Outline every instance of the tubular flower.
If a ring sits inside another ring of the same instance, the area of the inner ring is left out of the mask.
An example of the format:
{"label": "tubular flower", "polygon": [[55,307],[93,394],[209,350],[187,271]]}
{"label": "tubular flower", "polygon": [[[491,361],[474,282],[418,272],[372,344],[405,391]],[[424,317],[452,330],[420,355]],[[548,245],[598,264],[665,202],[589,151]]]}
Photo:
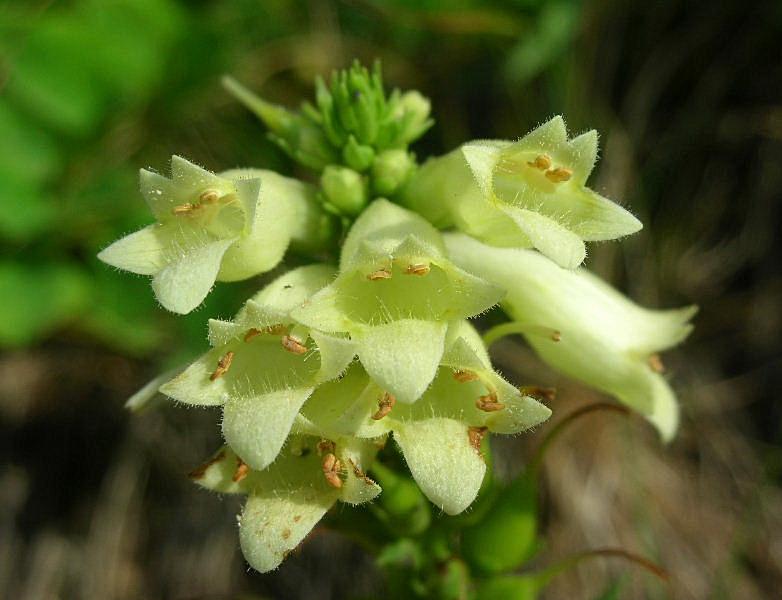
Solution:
{"label": "tubular flower", "polygon": [[302,433],[317,433],[331,437],[346,436],[372,440],[392,432],[419,487],[430,500],[448,514],[458,514],[467,508],[476,497],[487,468],[480,453],[480,442],[487,432],[511,434],[526,430],[546,420],[551,411],[533,398],[524,395],[494,371],[478,334],[466,321],[456,321],[449,329],[447,348],[431,385],[415,404],[397,403],[395,397],[370,378],[359,363],[354,363],[342,379],[321,385],[303,408],[293,429]]}
{"label": "tubular flower", "polygon": [[352,342],[342,337],[325,334],[302,326],[289,316],[289,311],[333,278],[333,269],[324,265],[312,265],[294,270],[277,279],[251,299],[231,322],[209,320],[209,336],[213,349],[202,356],[180,374],[160,387],[160,391],[178,401],[197,406],[223,406],[222,431],[227,442],[253,469],[264,469],[274,460],[287,438],[297,413],[318,384],[339,376],[353,359],[355,352]]}
{"label": "tubular flower", "polygon": [[316,436],[294,435],[272,464],[262,470],[253,469],[231,447],[224,447],[210,460],[191,474],[191,478],[202,487],[222,493],[245,494],[248,498],[239,520],[240,542],[243,554],[250,565],[262,573],[276,568],[292,550],[296,548],[331,507],[338,501],[356,505],[370,501],[380,493],[380,486],[365,475],[378,450],[378,444],[373,441],[350,438],[337,438],[329,440]]}
{"label": "tubular flower", "polygon": [[439,227],[453,226],[494,246],[537,249],[562,267],[575,269],[586,256],[585,241],[610,240],[641,230],[642,224],[623,208],[586,187],[586,181],[595,164],[598,146],[597,133],[593,130],[569,140],[563,118],[557,116],[517,141],[472,141],[442,157],[430,159],[410,179],[401,193],[401,202],[423,215]]}
{"label": "tubular flower", "polygon": [[188,313],[201,304],[216,280],[229,281],[244,279],[269,270],[279,263],[292,239],[321,239],[328,234],[329,224],[317,207],[314,187],[269,171],[252,169],[235,170],[215,175],[175,155],[171,161],[171,179],[147,170],[141,170],[141,191],[157,222],[119,240],[97,255],[106,263],[137,274],[153,276],[152,286],[157,298],[166,309],[179,313]]}
{"label": "tubular flower", "polygon": [[403,403],[415,403],[434,378],[444,350],[448,322],[475,315],[494,305],[502,295],[501,289],[455,266],[447,259],[440,233],[419,216],[382,199],[374,202],[359,216],[349,233],[342,248],[339,275],[336,280],[291,312],[291,316],[303,325],[335,334],[347,334],[356,345],[356,351],[364,368],[377,383]]}
{"label": "tubular flower", "polygon": [[[640,307],[585,269],[567,270],[558,267],[539,254],[528,250],[491,248],[463,234],[447,234],[446,243],[453,261],[469,271],[480,272],[482,277],[506,286],[508,293],[502,303],[503,309],[516,321],[515,330],[524,334],[530,344],[547,363],[564,373],[612,395],[642,414],[653,423],[665,441],[672,439],[678,426],[679,412],[675,396],[662,374],[663,368],[659,353],[682,342],[692,330],[691,319],[698,308],[692,306],[680,309],[659,311]],[[560,342],[553,343],[537,333],[542,326],[561,332]]]}

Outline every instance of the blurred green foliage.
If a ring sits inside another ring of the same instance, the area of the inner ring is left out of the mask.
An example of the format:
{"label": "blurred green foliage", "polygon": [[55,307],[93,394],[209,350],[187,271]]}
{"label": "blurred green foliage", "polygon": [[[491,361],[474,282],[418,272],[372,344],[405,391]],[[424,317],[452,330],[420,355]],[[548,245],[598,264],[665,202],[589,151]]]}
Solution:
{"label": "blurred green foliage", "polygon": [[[176,340],[176,350],[186,353],[202,344],[204,315],[231,314],[248,286],[235,285],[211,295],[203,312],[175,321],[154,305],[145,280],[122,276],[97,263],[93,256],[108,242],[150,221],[137,190],[136,172],[139,167],[167,168],[164,148],[187,155],[190,145],[226,159],[250,162],[257,166],[288,167],[288,162],[264,141],[262,128],[238,133],[236,123],[204,125],[199,113],[231,102],[216,82],[221,73],[249,74],[250,84],[283,70],[300,70],[303,79],[353,58],[329,49],[327,38],[323,56],[296,35],[307,34],[306,5],[286,1],[180,2],[173,0],[76,0],[72,2],[14,2],[0,5],[0,49],[2,76],[0,118],[0,347],[25,347],[58,332],[92,339],[128,354],[145,355]],[[345,10],[343,36],[349,40],[381,32],[390,17],[395,26],[384,34],[395,39],[402,51],[414,53],[428,42],[430,29],[502,40],[518,36],[520,40],[511,44],[504,63],[509,83],[522,84],[562,56],[578,22],[579,3],[563,0],[551,3],[458,1],[450,2],[362,2],[359,10]],[[356,53],[384,55],[385,50],[357,48]],[[417,76],[396,63],[396,73],[408,78]],[[294,49],[285,47],[284,36],[293,36]],[[275,54],[294,54],[277,65]],[[235,166],[214,161],[213,170]],[[263,43],[268,45],[268,56],[259,55]],[[209,136],[209,141],[195,140],[189,135]],[[324,31],[326,37],[340,33]]]}

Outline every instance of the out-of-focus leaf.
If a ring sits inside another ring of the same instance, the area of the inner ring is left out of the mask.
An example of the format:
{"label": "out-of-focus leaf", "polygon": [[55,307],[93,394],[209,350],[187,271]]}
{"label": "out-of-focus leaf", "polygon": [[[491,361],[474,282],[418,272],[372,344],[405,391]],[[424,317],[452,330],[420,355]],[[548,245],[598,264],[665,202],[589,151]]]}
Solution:
{"label": "out-of-focus leaf", "polygon": [[569,43],[576,31],[580,9],[579,3],[560,1],[543,4],[533,31],[522,35],[521,40],[508,57],[505,68],[506,77],[512,83],[518,85],[526,82],[540,73],[559,59],[568,48]]}
{"label": "out-of-focus leaf", "polygon": [[106,97],[103,88],[95,83],[94,77],[84,66],[85,57],[89,56],[97,50],[92,43],[94,36],[82,22],[70,15],[56,15],[46,18],[42,18],[31,31],[11,63],[7,92],[10,98],[38,120],[61,133],[79,137],[91,133],[101,118]]}
{"label": "out-of-focus leaf", "polygon": [[539,585],[535,577],[531,576],[499,576],[483,581],[477,588],[475,598],[478,600],[536,600],[539,589]]}
{"label": "out-of-focus leaf", "polygon": [[163,334],[159,322],[160,312],[148,289],[148,282],[145,278],[135,277],[98,267],[93,279],[94,285],[91,309],[82,317],[82,327],[110,347],[133,354],[139,355],[148,352],[160,344]]}
{"label": "out-of-focus leaf", "polygon": [[21,184],[11,179],[4,179],[0,176],[0,238],[16,243],[26,242],[35,236],[44,232],[49,228],[56,216],[56,211],[53,205],[40,189],[31,184]]}
{"label": "out-of-focus leaf", "polygon": [[[54,140],[36,126],[35,122],[31,121],[15,110],[7,100],[0,98],[0,185],[9,179],[21,183],[33,184],[50,178],[60,170],[62,161]],[[0,195],[5,204],[7,196],[3,190]]]}
{"label": "out-of-focus leaf", "polygon": [[67,321],[76,318],[85,308],[89,299],[89,280],[81,269],[65,263],[54,263],[37,265],[3,261],[0,265],[0,346],[13,347],[27,344]]}
{"label": "out-of-focus leaf", "polygon": [[498,494],[491,508],[478,523],[464,529],[462,533],[462,551],[466,560],[480,572],[494,574],[505,572],[519,567],[531,557],[536,547],[537,526],[536,501],[536,485],[530,477],[522,475],[515,480]]}

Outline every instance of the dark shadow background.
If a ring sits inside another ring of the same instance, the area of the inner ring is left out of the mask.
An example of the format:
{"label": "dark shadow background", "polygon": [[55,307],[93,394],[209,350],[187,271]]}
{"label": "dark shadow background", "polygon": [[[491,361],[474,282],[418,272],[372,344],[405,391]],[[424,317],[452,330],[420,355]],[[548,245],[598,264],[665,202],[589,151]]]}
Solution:
{"label": "dark shadow background", "polygon": [[[114,272],[93,258],[106,243],[149,222],[135,182],[138,167],[166,168],[171,153],[181,154],[213,170],[252,165],[305,176],[267,141],[262,127],[220,88],[219,77],[227,72],[273,100],[293,104],[311,96],[311,79],[357,57],[366,63],[381,57],[388,85],[419,89],[432,99],[437,124],[415,148],[420,156],[442,152],[472,137],[518,137],[550,116],[562,112],[573,132],[595,127],[601,134],[602,159],[591,181],[596,189],[628,206],[646,224],[643,232],[623,241],[592,246],[588,265],[646,306],[699,305],[695,332],[685,345],[665,358],[685,414],[680,436],[664,448],[640,419],[597,414],[573,428],[548,456],[544,501],[546,546],[539,561],[544,565],[588,548],[618,546],[650,557],[672,572],[668,588],[616,560],[593,561],[556,579],[546,598],[594,598],[619,578],[625,598],[768,598],[782,590],[782,436],[778,391],[782,386],[782,250],[779,238],[782,169],[782,4],[775,2],[458,0],[230,1],[124,0],[0,1],[0,450],[0,598],[370,598],[382,593],[381,577],[360,549],[331,532],[321,531],[278,571],[267,577],[248,572],[239,554],[234,521],[237,502],[196,490],[184,475],[218,444],[217,414],[169,407],[132,417],[121,408],[125,398],[154,374],[204,349],[206,318],[231,315],[260,281],[220,285],[198,312],[176,320],[157,307],[145,279]],[[558,386],[554,423],[573,408],[600,398],[547,370],[519,340],[507,340],[494,346],[497,365],[513,380]],[[503,444],[503,455],[518,468],[545,429]]]}

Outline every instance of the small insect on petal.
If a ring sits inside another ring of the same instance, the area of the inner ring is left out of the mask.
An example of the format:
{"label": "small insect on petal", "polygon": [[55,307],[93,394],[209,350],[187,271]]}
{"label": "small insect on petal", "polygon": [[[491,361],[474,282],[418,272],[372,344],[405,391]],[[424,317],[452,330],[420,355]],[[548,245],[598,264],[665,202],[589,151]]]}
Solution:
{"label": "small insect on petal", "polygon": [[551,158],[547,155],[543,154],[544,155],[539,155],[532,161],[528,161],[528,165],[539,170],[544,171],[548,170],[552,164]]}
{"label": "small insect on petal", "polygon": [[367,280],[374,281],[390,279],[392,277],[392,273],[386,269],[380,269],[376,271],[367,275]]}
{"label": "small insect on petal", "polygon": [[523,395],[546,400],[552,403],[556,398],[556,388],[547,388],[536,386],[527,386],[519,388]]}
{"label": "small insect on petal", "polygon": [[423,263],[417,263],[408,265],[405,271],[406,274],[421,276],[427,275],[430,271],[430,265]]}
{"label": "small insect on petal", "polygon": [[307,347],[298,340],[288,335],[284,335],[281,339],[282,346],[288,351],[295,354],[300,355],[307,353]]}
{"label": "small insect on petal", "polygon": [[342,469],[342,463],[334,454],[330,453],[323,456],[322,466],[322,470],[327,483],[332,487],[339,489],[343,484],[339,474]]}
{"label": "small insect on petal", "polygon": [[558,167],[553,169],[552,169],[545,172],[545,175],[548,180],[554,183],[559,183],[569,181],[573,173],[570,169],[562,167]]}
{"label": "small insect on petal", "polygon": [[476,401],[476,407],[481,410],[487,412],[495,412],[504,409],[505,405],[499,402],[495,393],[493,392],[487,395],[479,397]]}
{"label": "small insect on petal", "polygon": [[199,200],[201,204],[213,204],[219,200],[220,196],[218,191],[214,190],[206,190],[199,196]]}
{"label": "small insect on petal", "polygon": [[653,371],[657,373],[665,373],[665,366],[659,354],[651,354],[647,360],[648,364]]}
{"label": "small insect on petal", "polygon": [[465,383],[475,381],[479,379],[478,375],[474,372],[469,370],[457,370],[453,372],[453,376],[455,380],[461,383]]}
{"label": "small insect on petal", "polygon": [[249,465],[243,462],[241,458],[237,457],[237,466],[235,471],[232,477],[232,481],[237,483],[241,481],[246,478],[249,473],[250,469]]}
{"label": "small insect on petal", "polygon": [[370,417],[374,420],[380,420],[390,413],[396,402],[396,398],[388,392],[384,392],[384,393],[378,402],[378,410]]}
{"label": "small insect on petal", "polygon": [[233,351],[228,351],[224,356],[219,359],[217,366],[215,370],[210,376],[210,380],[213,381],[223,376],[229,370],[235,354]]}
{"label": "small insect on petal", "polygon": [[488,430],[488,427],[473,427],[468,428],[468,436],[470,445],[480,454],[481,446],[483,440]]}

